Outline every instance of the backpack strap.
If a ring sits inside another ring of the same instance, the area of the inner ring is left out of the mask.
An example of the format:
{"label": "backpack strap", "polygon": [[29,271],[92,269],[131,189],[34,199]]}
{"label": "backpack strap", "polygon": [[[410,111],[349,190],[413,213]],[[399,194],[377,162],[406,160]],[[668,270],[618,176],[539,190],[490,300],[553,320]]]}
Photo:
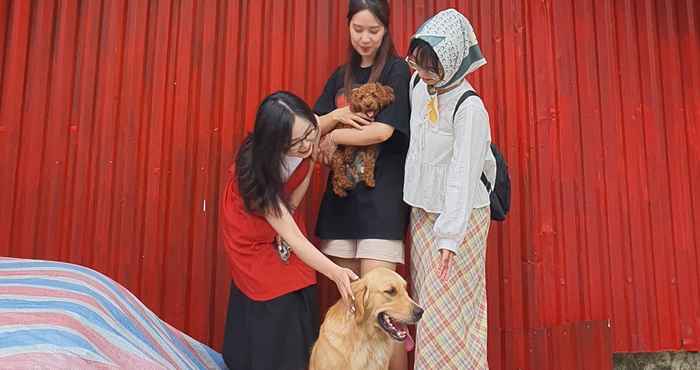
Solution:
{"label": "backpack strap", "polygon": [[491,185],[491,184],[486,177],[485,173],[483,171],[480,179],[482,183],[486,186],[488,192],[491,193],[492,190]]}
{"label": "backpack strap", "polygon": [[415,71],[414,76],[411,86],[411,89],[415,89],[416,85],[419,83],[420,79],[420,77],[418,73],[416,72]]}
{"label": "backpack strap", "polygon": [[[474,96],[480,97],[475,91],[471,90],[466,90],[460,97],[457,102],[454,109],[453,114],[452,121],[454,122],[455,117],[458,110],[462,103],[469,97]],[[482,172],[480,180],[486,187],[488,192],[491,193],[492,189],[492,185],[486,177],[485,173]]]}
{"label": "backpack strap", "polygon": [[413,91],[419,82],[420,81],[420,77],[418,73],[419,72],[414,72],[413,78],[411,84],[411,88],[409,94],[409,105],[410,105],[413,92]]}
{"label": "backpack strap", "polygon": [[461,104],[468,98],[472,96],[476,96],[479,97],[479,96],[475,91],[471,90],[466,90],[460,97],[455,106],[453,113],[452,121],[454,121],[457,112]]}

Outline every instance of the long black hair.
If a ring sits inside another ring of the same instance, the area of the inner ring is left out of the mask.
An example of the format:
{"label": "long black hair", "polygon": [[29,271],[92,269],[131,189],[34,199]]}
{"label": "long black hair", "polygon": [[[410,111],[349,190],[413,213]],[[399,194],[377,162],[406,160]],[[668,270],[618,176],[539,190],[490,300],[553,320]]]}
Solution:
{"label": "long black hair", "polygon": [[282,193],[284,182],[282,175],[283,161],[286,153],[292,146],[292,129],[295,119],[299,117],[311,123],[310,128],[304,135],[308,135],[315,131],[318,126],[316,118],[309,106],[300,98],[290,92],[280,91],[270,95],[263,100],[257,111],[253,132],[247,136],[239,149],[236,159],[235,173],[239,190],[247,210],[252,213],[265,214],[269,212],[277,216],[281,214],[280,201],[286,206],[288,201],[282,197]]}
{"label": "long black hair", "polygon": [[[390,8],[387,0],[350,0],[347,16],[348,26],[355,14],[364,10],[368,10],[381,22],[385,29],[385,33],[380,46],[375,57],[370,73],[369,82],[376,82],[379,78],[385,65],[389,57],[396,56],[397,54],[389,29],[390,23]],[[354,79],[354,70],[359,69],[361,64],[361,56],[355,51],[349,39],[348,50],[348,63],[346,66],[344,76],[344,89],[346,101],[350,102],[350,96]]]}

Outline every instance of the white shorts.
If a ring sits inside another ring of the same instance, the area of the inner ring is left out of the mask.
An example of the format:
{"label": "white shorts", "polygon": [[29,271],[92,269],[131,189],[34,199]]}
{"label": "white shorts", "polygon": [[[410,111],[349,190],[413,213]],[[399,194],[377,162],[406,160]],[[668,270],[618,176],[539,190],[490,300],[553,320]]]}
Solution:
{"label": "white shorts", "polygon": [[349,259],[371,259],[400,264],[404,264],[404,244],[402,240],[368,239],[361,239],[357,240],[321,240],[321,251],[325,254],[331,256]]}

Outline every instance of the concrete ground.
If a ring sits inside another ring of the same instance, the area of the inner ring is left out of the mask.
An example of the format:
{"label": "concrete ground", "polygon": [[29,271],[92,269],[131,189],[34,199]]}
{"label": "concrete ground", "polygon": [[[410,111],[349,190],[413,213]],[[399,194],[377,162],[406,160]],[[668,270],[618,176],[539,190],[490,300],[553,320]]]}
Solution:
{"label": "concrete ground", "polygon": [[696,352],[663,352],[659,353],[630,353],[614,354],[613,358],[614,370],[700,370],[700,353]]}

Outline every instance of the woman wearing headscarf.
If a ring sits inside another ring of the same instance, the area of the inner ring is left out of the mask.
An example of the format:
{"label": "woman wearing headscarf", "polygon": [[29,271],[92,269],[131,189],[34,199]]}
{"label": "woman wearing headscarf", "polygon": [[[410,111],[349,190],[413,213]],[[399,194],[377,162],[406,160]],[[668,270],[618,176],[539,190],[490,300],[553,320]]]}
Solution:
{"label": "woman wearing headscarf", "polygon": [[416,71],[411,79],[410,99],[412,108],[410,123],[411,135],[405,170],[404,199],[412,208],[410,219],[411,249],[411,275],[416,297],[426,310],[417,327],[415,369],[487,369],[487,308],[485,284],[485,246],[490,222],[489,191],[481,180],[482,173],[490,183],[495,183],[496,163],[490,148],[491,138],[488,114],[479,96],[467,92],[475,90],[464,77],[486,63],[478,45],[475,33],[467,18],[452,8],[437,14],[422,25],[411,39],[407,62]]}

